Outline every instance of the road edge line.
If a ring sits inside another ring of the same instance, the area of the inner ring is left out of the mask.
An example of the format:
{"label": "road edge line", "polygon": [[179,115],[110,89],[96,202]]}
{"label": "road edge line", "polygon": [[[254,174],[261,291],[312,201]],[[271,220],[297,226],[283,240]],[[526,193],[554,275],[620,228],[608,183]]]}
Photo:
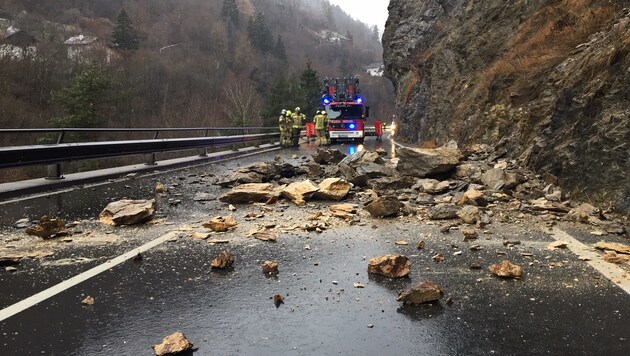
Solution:
{"label": "road edge line", "polygon": [[581,242],[566,232],[558,228],[554,228],[551,233],[551,235],[555,240],[567,242],[567,248],[578,256],[582,256],[588,258],[588,261],[584,261],[620,288],[626,293],[630,295],[630,278],[627,277],[629,273],[622,268],[614,264],[604,261],[598,253],[591,247]]}
{"label": "road edge line", "polygon": [[177,231],[171,231],[162,236],[155,239],[143,245],[105,262],[101,264],[55,285],[12,305],[0,310],[0,322],[1,322],[60,293],[65,291],[114,267],[134,257],[139,253],[144,252],[165,242],[179,235]]}

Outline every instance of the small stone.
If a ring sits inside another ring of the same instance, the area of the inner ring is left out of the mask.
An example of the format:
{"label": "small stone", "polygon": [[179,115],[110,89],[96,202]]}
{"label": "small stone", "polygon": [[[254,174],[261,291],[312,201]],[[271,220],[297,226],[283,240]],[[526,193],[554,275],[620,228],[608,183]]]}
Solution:
{"label": "small stone", "polygon": [[367,327],[371,329],[372,328],[375,326],[372,324],[368,324]]}
{"label": "small stone", "polygon": [[354,288],[358,288],[360,289],[365,288],[365,285],[361,283],[358,282],[353,284]]}
{"label": "small stone", "polygon": [[84,298],[81,303],[85,305],[93,305],[95,303],[95,299],[93,297],[89,296],[88,296]]}
{"label": "small stone", "polygon": [[155,192],[160,194],[164,194],[168,192],[168,188],[162,183],[161,182],[157,182],[155,186]]}
{"label": "small stone", "polygon": [[410,263],[408,258],[405,255],[390,254],[370,259],[368,266],[368,273],[384,275],[384,276],[392,278],[400,278],[408,276],[410,272]]}
{"label": "small stone", "polygon": [[228,210],[232,211],[236,211],[237,210],[235,206],[231,204],[228,205]]}
{"label": "small stone", "polygon": [[444,293],[440,287],[431,282],[427,281],[418,284],[414,286],[409,290],[402,293],[398,296],[397,300],[409,305],[416,305],[440,300],[443,296]]}
{"label": "small stone", "polygon": [[273,301],[277,309],[281,304],[285,303],[284,302],[284,298],[281,294],[277,293],[273,295]]}
{"label": "small stone", "polygon": [[437,263],[443,262],[445,259],[443,255],[441,254],[435,254],[432,258],[433,261]]}
{"label": "small stone", "polygon": [[236,219],[232,216],[219,216],[213,218],[208,222],[203,224],[203,227],[208,228],[216,232],[225,232],[230,230],[238,226]]}
{"label": "small stone", "polygon": [[174,355],[180,353],[186,352],[192,350],[193,344],[180,332],[176,332],[164,338],[161,344],[157,344],[152,346],[156,356],[161,356]]}
{"label": "small stone", "polygon": [[462,235],[464,236],[464,240],[468,240],[477,239],[478,237],[478,232],[473,228],[466,227],[461,229]]}
{"label": "small stone", "polygon": [[272,242],[276,242],[277,238],[276,234],[270,231],[256,231],[250,235],[257,239],[263,241]]}
{"label": "small stone", "polygon": [[409,243],[407,241],[403,240],[398,240],[400,241],[395,241],[395,245],[408,245]]}
{"label": "small stone", "polygon": [[425,248],[425,242],[426,241],[422,240],[418,242],[417,247],[418,250],[421,250]]}
{"label": "small stone", "polygon": [[226,251],[222,251],[216,258],[212,260],[211,265],[212,268],[219,269],[226,269],[231,267],[235,261],[234,257],[230,252]]}
{"label": "small stone", "polygon": [[496,275],[500,277],[509,278],[518,278],[522,277],[523,272],[521,267],[517,265],[513,264],[509,260],[505,260],[498,264],[494,264],[489,267],[489,270]]}
{"label": "small stone", "polygon": [[550,250],[563,249],[567,247],[568,243],[567,241],[554,241],[547,246],[547,249]]}
{"label": "small stone", "polygon": [[7,266],[6,268],[5,266],[5,271],[8,272],[16,272],[18,269],[16,267],[12,266]]}
{"label": "small stone", "polygon": [[264,274],[269,275],[275,275],[279,273],[278,267],[279,265],[277,261],[265,261],[262,266],[262,270]]}

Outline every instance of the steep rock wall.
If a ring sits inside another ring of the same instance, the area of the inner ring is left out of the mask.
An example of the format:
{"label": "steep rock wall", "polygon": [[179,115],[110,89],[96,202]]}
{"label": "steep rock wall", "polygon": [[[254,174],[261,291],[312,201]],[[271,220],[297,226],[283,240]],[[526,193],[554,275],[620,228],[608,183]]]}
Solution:
{"label": "steep rock wall", "polygon": [[396,91],[399,138],[411,142],[431,141],[440,144],[454,138],[462,146],[475,143],[499,144],[513,157],[551,177],[555,176],[566,190],[600,204],[611,204],[626,211],[630,210],[630,16],[629,1],[579,0],[483,0],[392,0],[383,40],[386,75],[393,81]]}

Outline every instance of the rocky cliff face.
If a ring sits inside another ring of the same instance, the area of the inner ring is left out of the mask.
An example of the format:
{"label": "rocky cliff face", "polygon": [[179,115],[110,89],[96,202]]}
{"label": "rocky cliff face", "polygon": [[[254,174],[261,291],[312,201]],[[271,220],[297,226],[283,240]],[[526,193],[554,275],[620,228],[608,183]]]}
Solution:
{"label": "rocky cliff face", "polygon": [[507,154],[547,175],[552,181],[556,177],[565,190],[600,204],[611,204],[626,211],[630,210],[630,16],[629,1],[585,0],[476,0],[391,0],[390,15],[383,39],[386,73],[396,87],[399,138],[412,142],[430,141],[439,144],[454,138],[462,147],[474,143],[487,143],[501,146]]}

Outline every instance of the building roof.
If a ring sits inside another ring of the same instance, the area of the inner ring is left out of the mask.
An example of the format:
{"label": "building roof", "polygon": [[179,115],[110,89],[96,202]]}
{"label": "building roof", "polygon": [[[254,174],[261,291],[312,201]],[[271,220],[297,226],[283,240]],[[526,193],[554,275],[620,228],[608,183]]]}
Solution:
{"label": "building roof", "polygon": [[377,69],[384,65],[383,63],[373,63],[365,67],[367,69]]}
{"label": "building roof", "polygon": [[64,42],[65,45],[88,45],[93,43],[97,41],[97,37],[93,36],[84,36],[83,34],[79,34],[81,35],[71,37]]}

